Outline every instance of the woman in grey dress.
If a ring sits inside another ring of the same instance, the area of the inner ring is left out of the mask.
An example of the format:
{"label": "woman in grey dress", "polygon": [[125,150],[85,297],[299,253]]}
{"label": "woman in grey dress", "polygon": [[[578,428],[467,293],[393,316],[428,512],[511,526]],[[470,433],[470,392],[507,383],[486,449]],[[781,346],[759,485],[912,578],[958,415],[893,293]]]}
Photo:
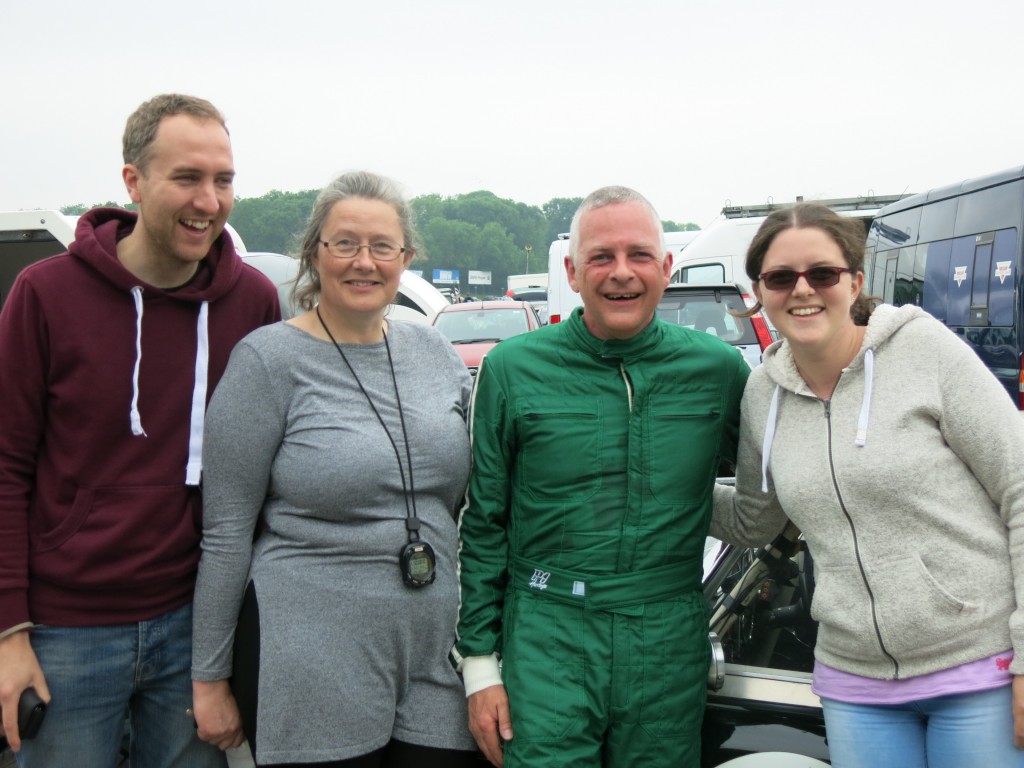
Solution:
{"label": "woman in grey dress", "polygon": [[400,768],[473,766],[476,761],[462,686],[446,659],[453,637],[458,602],[455,517],[468,477],[470,456],[466,425],[470,388],[468,372],[450,345],[431,326],[388,320],[386,311],[396,295],[400,276],[414,255],[411,211],[393,183],[372,173],[344,173],[320,193],[306,228],[295,300],[304,313],[250,335],[238,345],[208,410],[204,454],[204,540],[195,600],[193,673],[195,714],[200,737],[226,749],[248,739],[257,764]]}

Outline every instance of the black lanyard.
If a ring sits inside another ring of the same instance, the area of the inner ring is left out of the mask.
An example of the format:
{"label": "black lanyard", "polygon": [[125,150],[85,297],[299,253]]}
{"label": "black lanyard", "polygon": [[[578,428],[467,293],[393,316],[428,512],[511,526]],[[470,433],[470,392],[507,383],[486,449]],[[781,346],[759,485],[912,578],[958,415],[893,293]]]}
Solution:
{"label": "black lanyard", "polygon": [[409,482],[407,487],[403,465],[398,447],[385,422],[340,346],[331,333],[323,319],[317,306],[315,310],[320,323],[345,363],[385,432],[394,449],[401,477],[406,509],[406,518],[405,523],[410,542],[419,541],[420,522],[417,517],[412,463],[408,436],[391,353],[386,332],[384,339],[393,384],[395,389],[396,399],[405,446],[409,473]]}

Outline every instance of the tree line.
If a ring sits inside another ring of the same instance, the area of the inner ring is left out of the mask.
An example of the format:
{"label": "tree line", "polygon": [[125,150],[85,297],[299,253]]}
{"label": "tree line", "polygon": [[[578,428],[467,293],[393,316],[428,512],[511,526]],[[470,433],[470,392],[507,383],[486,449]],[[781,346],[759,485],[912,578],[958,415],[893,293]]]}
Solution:
{"label": "tree line", "polygon": [[[460,278],[459,287],[462,293],[476,296],[503,294],[507,275],[547,271],[548,246],[561,233],[569,232],[570,221],[583,198],[553,198],[539,207],[499,197],[491,192],[482,190],[448,197],[435,194],[423,195],[410,200],[420,241],[411,268],[421,270],[426,280],[431,280],[434,269],[457,270]],[[297,253],[299,240],[319,190],[288,192],[273,190],[258,198],[237,198],[229,221],[242,237],[249,251],[263,251],[292,255]],[[468,285],[469,270],[491,273],[491,285]],[[666,231],[686,231],[699,229],[695,223],[662,222]],[[66,214],[80,215],[93,206],[75,205],[60,209]],[[132,204],[121,207],[135,209]],[[108,201],[107,206],[119,205]]]}

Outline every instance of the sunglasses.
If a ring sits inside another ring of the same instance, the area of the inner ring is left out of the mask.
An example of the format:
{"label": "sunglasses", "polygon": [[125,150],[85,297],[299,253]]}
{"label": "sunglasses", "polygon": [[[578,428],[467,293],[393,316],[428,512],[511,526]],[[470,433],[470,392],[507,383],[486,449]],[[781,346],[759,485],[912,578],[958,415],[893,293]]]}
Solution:
{"label": "sunglasses", "polygon": [[833,266],[818,266],[805,271],[798,271],[790,269],[781,269],[768,271],[760,274],[758,278],[766,289],[776,291],[788,291],[794,288],[799,278],[803,277],[812,288],[823,288],[835,286],[843,273],[853,273],[853,269]]}

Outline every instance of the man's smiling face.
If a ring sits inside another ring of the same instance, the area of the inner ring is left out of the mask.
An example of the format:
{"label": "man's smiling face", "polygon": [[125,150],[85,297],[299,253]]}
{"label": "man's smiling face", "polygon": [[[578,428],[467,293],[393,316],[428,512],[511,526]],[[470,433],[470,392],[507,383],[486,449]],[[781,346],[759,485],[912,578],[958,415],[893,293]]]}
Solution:
{"label": "man's smiling face", "polygon": [[591,334],[600,339],[627,339],[637,335],[653,320],[656,308],[668,283],[672,261],[670,253],[660,252],[660,226],[649,209],[642,205],[633,203],[614,203],[587,211],[581,217],[579,226],[580,238],[576,264],[566,258],[566,265],[570,286],[581,295],[584,306],[583,320]]}

